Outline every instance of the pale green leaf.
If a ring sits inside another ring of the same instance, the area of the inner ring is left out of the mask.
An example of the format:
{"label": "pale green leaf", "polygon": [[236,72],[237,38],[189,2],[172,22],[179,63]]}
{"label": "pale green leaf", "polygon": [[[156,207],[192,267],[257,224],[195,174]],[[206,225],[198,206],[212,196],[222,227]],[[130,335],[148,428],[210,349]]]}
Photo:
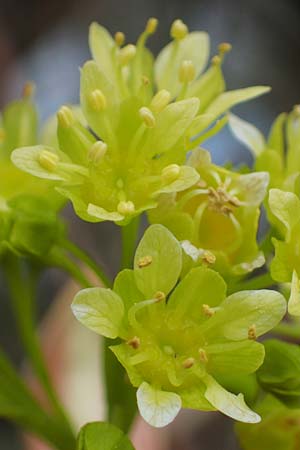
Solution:
{"label": "pale green leaf", "polygon": [[266,143],[263,134],[254,126],[248,122],[239,118],[238,116],[231,114],[229,116],[229,125],[231,130],[237,139],[243,143],[252,152],[255,157],[262,153],[266,146]]}

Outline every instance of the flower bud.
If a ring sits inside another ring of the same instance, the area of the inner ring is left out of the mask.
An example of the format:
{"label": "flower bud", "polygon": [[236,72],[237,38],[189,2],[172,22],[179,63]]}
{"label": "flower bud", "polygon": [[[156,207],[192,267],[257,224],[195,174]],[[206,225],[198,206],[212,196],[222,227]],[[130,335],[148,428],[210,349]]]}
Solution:
{"label": "flower bud", "polygon": [[38,161],[42,168],[43,168],[51,172],[52,172],[56,169],[59,158],[56,154],[47,150],[42,150],[38,156]]}
{"label": "flower bud", "polygon": [[107,100],[105,96],[101,90],[100,89],[96,89],[90,93],[88,98],[90,106],[93,110],[99,112],[105,110],[107,106]]}
{"label": "flower bud", "polygon": [[152,128],[155,126],[156,122],[155,118],[152,112],[149,108],[145,107],[141,107],[139,111],[139,114],[147,128]]}
{"label": "flower bud", "polygon": [[162,172],[162,178],[164,183],[169,184],[177,180],[180,174],[180,166],[179,166],[176,164],[171,164],[163,169]]}
{"label": "flower bud", "polygon": [[74,114],[70,108],[66,106],[62,106],[58,112],[57,115],[58,124],[62,127],[64,128],[68,128],[72,126],[75,120]]}
{"label": "flower bud", "polygon": [[134,57],[136,53],[136,49],[135,45],[131,44],[129,44],[127,45],[121,49],[119,55],[118,55],[121,66],[125,66],[129,64],[129,63]]}
{"label": "flower bud", "polygon": [[184,24],[182,20],[178,19],[174,21],[171,27],[170,34],[172,38],[176,40],[180,40],[184,38],[188,33],[188,27]]}
{"label": "flower bud", "polygon": [[120,201],[117,207],[117,211],[121,214],[125,216],[133,214],[135,211],[135,206],[133,202],[131,201]]}
{"label": "flower bud", "polygon": [[179,71],[179,78],[180,82],[184,83],[188,83],[194,80],[196,73],[194,63],[190,60],[184,60],[181,65]]}
{"label": "flower bud", "polygon": [[162,111],[169,103],[171,99],[171,95],[169,91],[162,89],[152,98],[150,105],[150,107],[153,112],[158,113]]}

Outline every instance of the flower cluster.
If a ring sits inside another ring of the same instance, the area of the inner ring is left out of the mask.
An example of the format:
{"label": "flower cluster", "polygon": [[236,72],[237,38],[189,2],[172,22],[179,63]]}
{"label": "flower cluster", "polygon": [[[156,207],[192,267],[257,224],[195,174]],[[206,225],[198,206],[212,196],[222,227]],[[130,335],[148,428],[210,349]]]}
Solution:
{"label": "flower cluster", "polygon": [[120,337],[124,343],[110,347],[126,370],[132,383],[137,389],[137,400],[140,413],[147,422],[156,427],[165,426],[174,419],[181,407],[208,410],[218,409],[225,414],[240,421],[254,423],[260,420],[259,416],[248,408],[241,394],[237,396],[227,391],[218,381],[219,377],[233,372],[237,375],[253,373],[262,364],[264,357],[264,346],[254,340],[275,326],[285,314],[286,302],[281,294],[268,290],[238,292],[226,298],[226,284],[218,273],[208,268],[200,267],[193,269],[178,283],[182,266],[182,252],[180,244],[172,234],[162,225],[152,225],[145,233],[136,251],[133,270],[125,269],[116,277],[113,289],[93,288],[82,290],[75,297],[72,308],[76,318],[93,331],[110,338]]}
{"label": "flower cluster", "polygon": [[214,57],[208,69],[204,72],[209,52],[209,38],[205,32],[189,32],[187,26],[180,19],[173,22],[170,33],[172,40],[155,59],[145,45],[147,40],[156,30],[158,20],[151,18],[136,44],[125,44],[125,35],[119,31],[113,38],[103,27],[94,23],[90,29],[90,46],[94,61],[86,62],[81,71],[81,106],[85,119],[79,122],[68,106],[63,106],[57,114],[59,151],[42,145],[18,148],[13,154],[13,161],[17,167],[36,176],[55,181],[58,191],[71,200],[77,213],[82,219],[93,222],[110,220],[123,225],[142,212],[156,207],[160,194],[183,191],[196,183],[200,177],[194,168],[185,164],[187,153],[226,123],[226,116],[215,122],[234,105],[267,92],[269,88],[261,86],[226,92],[221,66],[224,55],[230,48],[229,44],[220,44],[219,55]]}

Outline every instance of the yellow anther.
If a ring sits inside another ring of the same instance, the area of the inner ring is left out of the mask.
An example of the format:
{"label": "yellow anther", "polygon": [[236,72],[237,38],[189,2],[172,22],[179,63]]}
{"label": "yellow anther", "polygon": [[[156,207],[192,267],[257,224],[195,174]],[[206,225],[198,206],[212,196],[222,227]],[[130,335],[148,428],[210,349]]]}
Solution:
{"label": "yellow anther", "polygon": [[153,261],[152,256],[148,255],[147,255],[143,257],[138,260],[138,266],[139,268],[143,268],[149,266],[152,262]]}
{"label": "yellow anther", "polygon": [[196,73],[194,63],[190,60],[184,60],[181,65],[179,69],[179,78],[180,82],[184,83],[188,83],[194,80],[195,78]]}
{"label": "yellow anther", "polygon": [[0,143],[2,143],[4,141],[6,134],[4,129],[2,128],[0,128]]}
{"label": "yellow anther", "polygon": [[69,107],[63,105],[57,113],[57,119],[60,126],[64,128],[68,128],[72,126],[75,121],[75,117],[72,111]]}
{"label": "yellow anther", "polygon": [[180,174],[180,166],[179,166],[176,164],[172,164],[170,165],[165,167],[162,171],[162,179],[164,183],[169,184],[177,180]]}
{"label": "yellow anther", "polygon": [[202,257],[202,261],[205,263],[210,264],[214,264],[216,261],[216,256],[211,252],[207,250],[203,253]]}
{"label": "yellow anther", "polygon": [[122,32],[119,31],[115,33],[114,37],[116,44],[120,47],[124,44],[125,40],[125,34]]}
{"label": "yellow anther", "polygon": [[140,339],[136,336],[131,339],[127,341],[127,344],[133,348],[134,349],[138,349],[140,345]]}
{"label": "yellow anther", "polygon": [[41,166],[42,167],[47,170],[51,172],[53,172],[56,168],[59,161],[59,156],[54,153],[47,150],[42,150],[38,156],[38,161]]}
{"label": "yellow anther", "polygon": [[149,108],[145,107],[141,107],[139,111],[139,114],[143,121],[146,126],[146,127],[151,128],[155,127],[156,121],[154,116],[152,112]]}
{"label": "yellow anther", "polygon": [[182,20],[178,19],[174,21],[171,27],[170,34],[173,39],[180,40],[184,38],[188,33],[188,27],[184,24]]}
{"label": "yellow anther", "polygon": [[117,207],[117,211],[121,214],[125,216],[133,214],[135,211],[135,206],[133,202],[131,201],[120,201]]}
{"label": "yellow anther", "polygon": [[158,91],[156,95],[152,98],[150,105],[151,110],[155,113],[158,113],[162,111],[169,103],[171,99],[171,95],[169,91],[163,89],[159,91]]}
{"label": "yellow anther", "polygon": [[91,108],[95,111],[99,112],[105,110],[107,106],[107,100],[105,96],[101,90],[100,89],[96,89],[90,93],[88,97],[89,104]]}
{"label": "yellow anther", "polygon": [[257,336],[256,331],[256,327],[254,323],[253,325],[249,327],[248,332],[248,339],[252,340],[256,340]]}
{"label": "yellow anther", "polygon": [[207,186],[207,184],[204,180],[200,179],[197,184],[198,187],[202,188],[206,188]]}
{"label": "yellow anther", "polygon": [[154,298],[157,302],[161,302],[161,301],[165,300],[166,296],[164,292],[160,291],[157,291],[154,296]]}
{"label": "yellow anther", "polygon": [[121,49],[118,56],[120,64],[123,66],[127,65],[134,57],[136,53],[136,49],[135,45],[131,44],[129,44],[127,45]]}
{"label": "yellow anther", "polygon": [[211,62],[212,65],[220,65],[222,61],[221,57],[218,55],[216,55],[212,57]]}
{"label": "yellow anther", "polygon": [[149,18],[148,22],[147,23],[146,28],[145,30],[147,34],[151,34],[155,33],[156,30],[158,25],[158,20],[155,18]]}
{"label": "yellow anther", "polygon": [[98,140],[100,141],[95,142],[89,150],[88,154],[88,158],[90,162],[92,162],[97,165],[103,158],[107,151],[107,144],[102,141]]}
{"label": "yellow anther", "polygon": [[33,82],[29,82],[29,81],[24,84],[22,92],[22,96],[25,98],[28,98],[33,96],[35,91],[35,84]]}
{"label": "yellow anther", "polygon": [[229,43],[224,42],[224,43],[219,44],[218,49],[220,54],[223,55],[226,53],[230,52],[232,48],[232,45]]}
{"label": "yellow anther", "polygon": [[199,357],[201,362],[206,363],[208,362],[208,357],[206,351],[203,349],[199,349]]}
{"label": "yellow anther", "polygon": [[202,307],[203,314],[208,317],[212,317],[215,313],[215,312],[209,305],[205,304],[203,304]]}
{"label": "yellow anther", "polygon": [[183,360],[182,366],[183,368],[188,369],[192,367],[195,363],[195,359],[191,357],[187,358],[184,362]]}

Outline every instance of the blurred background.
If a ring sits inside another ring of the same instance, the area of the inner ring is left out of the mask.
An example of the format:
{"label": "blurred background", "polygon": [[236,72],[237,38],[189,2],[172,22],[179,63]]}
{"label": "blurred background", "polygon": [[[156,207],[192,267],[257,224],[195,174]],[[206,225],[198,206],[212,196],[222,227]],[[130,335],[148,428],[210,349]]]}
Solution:
{"label": "blurred background", "polygon": [[[239,115],[257,125],[262,131],[267,132],[272,121],[278,113],[290,110],[294,104],[300,103],[300,3],[296,0],[90,0],[53,0],[49,1],[27,0],[0,0],[0,106],[19,96],[25,81],[32,80],[37,84],[36,97],[41,118],[45,119],[52,114],[64,103],[77,103],[79,90],[79,67],[90,57],[88,47],[88,27],[91,21],[98,21],[113,33],[120,30],[125,32],[128,42],[135,41],[150,16],[158,17],[160,24],[158,31],[150,41],[150,47],[155,53],[169,41],[169,28],[172,21],[177,18],[183,19],[191,30],[204,30],[210,33],[212,55],[217,52],[217,44],[224,41],[232,43],[233,51],[227,56],[224,68],[228,89],[238,88],[258,84],[271,85],[272,93],[235,109]],[[96,259],[105,261],[109,273],[115,274],[118,259],[119,238],[116,228],[110,224],[87,224],[76,219],[70,207],[65,214],[71,225],[71,235],[78,244],[89,250]],[[229,421],[224,422],[218,415],[217,424],[221,433],[214,433],[216,423],[206,425],[204,432],[199,426],[189,434],[189,442],[182,443],[177,439],[179,450],[201,449],[199,442],[206,443],[205,448],[212,450],[234,449],[238,446],[233,440]],[[13,359],[19,364],[23,358],[16,335],[4,286],[0,278],[0,342],[10,353]],[[249,153],[231,138],[229,131],[225,130],[205,146],[212,150],[214,160],[219,163],[229,160],[236,162],[251,162]],[[62,274],[51,270],[46,275],[40,290],[40,308],[42,317],[51,300],[65,280]],[[20,437],[8,423],[0,421],[0,448],[14,450],[22,449]],[[190,422],[189,418],[184,417],[182,423]]]}

